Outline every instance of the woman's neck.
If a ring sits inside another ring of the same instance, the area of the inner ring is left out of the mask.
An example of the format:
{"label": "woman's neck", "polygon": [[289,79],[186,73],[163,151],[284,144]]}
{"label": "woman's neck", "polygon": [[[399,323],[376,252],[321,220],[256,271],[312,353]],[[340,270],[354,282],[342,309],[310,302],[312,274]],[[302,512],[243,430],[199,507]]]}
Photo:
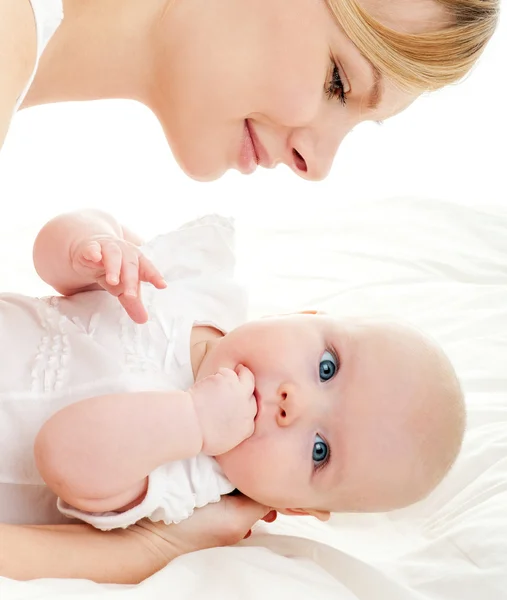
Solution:
{"label": "woman's neck", "polygon": [[36,77],[22,107],[56,102],[124,98],[135,100],[148,104],[153,84],[157,40],[160,40],[159,26],[164,17],[171,0],[71,0],[64,0],[64,19],[42,56]]}

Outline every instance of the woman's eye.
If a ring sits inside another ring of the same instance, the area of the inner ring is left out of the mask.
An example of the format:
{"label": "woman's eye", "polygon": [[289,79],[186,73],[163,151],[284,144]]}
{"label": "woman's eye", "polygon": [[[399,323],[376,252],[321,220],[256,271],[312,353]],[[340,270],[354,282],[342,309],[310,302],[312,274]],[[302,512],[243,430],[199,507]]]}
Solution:
{"label": "woman's eye", "polygon": [[313,447],[312,457],[315,467],[321,466],[327,460],[329,455],[329,451],[327,443],[317,434],[315,437],[315,441]]}
{"label": "woman's eye", "polygon": [[329,351],[325,351],[320,361],[319,368],[319,376],[321,381],[324,382],[328,381],[333,378],[338,370],[338,361],[336,357]]}
{"label": "woman's eye", "polygon": [[325,90],[329,98],[336,98],[340,101],[342,105],[346,105],[346,97],[344,85],[341,78],[340,71],[338,67],[334,61],[332,61],[332,71],[330,81],[326,85]]}

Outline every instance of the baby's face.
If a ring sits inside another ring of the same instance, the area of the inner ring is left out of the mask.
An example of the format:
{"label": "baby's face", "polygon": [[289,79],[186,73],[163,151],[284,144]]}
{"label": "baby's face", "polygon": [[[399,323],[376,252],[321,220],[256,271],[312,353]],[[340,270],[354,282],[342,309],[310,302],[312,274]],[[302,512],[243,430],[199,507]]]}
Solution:
{"label": "baby's face", "polygon": [[327,316],[300,314],[266,319],[245,324],[225,336],[207,354],[198,372],[198,380],[223,367],[235,368],[239,363],[248,367],[254,375],[258,409],[254,435],[218,459],[227,477],[243,493],[268,506],[282,510],[307,512],[324,518],[328,511],[379,511],[406,505],[424,496],[441,478],[453,460],[461,442],[463,423],[459,387],[446,358],[417,332],[400,326],[368,322],[339,322]]}

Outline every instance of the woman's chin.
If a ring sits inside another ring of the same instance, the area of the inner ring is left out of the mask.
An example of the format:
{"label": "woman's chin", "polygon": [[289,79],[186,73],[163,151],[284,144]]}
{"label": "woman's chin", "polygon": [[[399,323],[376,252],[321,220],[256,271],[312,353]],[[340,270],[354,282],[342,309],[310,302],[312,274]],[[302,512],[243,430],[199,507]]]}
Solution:
{"label": "woman's chin", "polygon": [[211,161],[207,164],[193,160],[183,160],[176,157],[178,164],[185,174],[193,180],[199,182],[210,182],[215,181],[222,177],[227,170],[223,165],[213,164]]}

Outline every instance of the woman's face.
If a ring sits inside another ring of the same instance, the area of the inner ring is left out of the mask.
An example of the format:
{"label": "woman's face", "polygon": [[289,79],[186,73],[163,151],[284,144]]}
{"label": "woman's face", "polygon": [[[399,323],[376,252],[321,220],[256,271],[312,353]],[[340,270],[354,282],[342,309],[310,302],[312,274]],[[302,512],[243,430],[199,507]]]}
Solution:
{"label": "woman's face", "polygon": [[[152,107],[161,122],[176,159],[187,174],[198,180],[214,180],[231,168],[249,174],[258,166],[269,167],[286,164],[302,177],[313,180],[324,178],[329,171],[341,141],[354,126],[365,120],[384,120],[406,108],[415,99],[380,77],[336,22],[324,0],[174,0],[160,24],[158,33],[163,50],[158,61]],[[445,20],[442,7],[433,0],[363,0],[364,8],[389,26],[405,31],[422,31],[429,26],[440,29]],[[383,4],[389,4],[388,15],[383,13]]]}

